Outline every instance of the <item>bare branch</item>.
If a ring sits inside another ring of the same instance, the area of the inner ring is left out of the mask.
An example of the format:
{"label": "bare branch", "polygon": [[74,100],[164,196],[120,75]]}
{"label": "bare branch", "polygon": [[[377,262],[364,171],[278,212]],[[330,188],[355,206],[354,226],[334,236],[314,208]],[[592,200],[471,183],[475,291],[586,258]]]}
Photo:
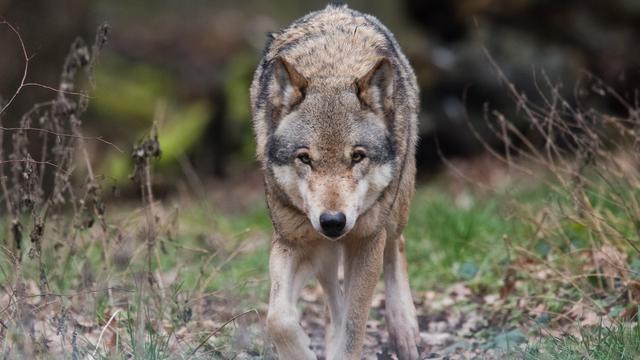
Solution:
{"label": "bare branch", "polygon": [[26,47],[20,34],[14,26],[5,20],[1,20],[0,25],[4,25],[8,26],[10,30],[14,33],[19,42],[23,54],[24,60],[24,65],[22,78],[19,85],[17,89],[8,101],[0,110],[1,115],[11,104],[20,92],[24,86],[28,72],[29,64],[30,59],[27,53]]}
{"label": "bare branch", "polygon": [[86,140],[92,140],[101,142],[112,147],[120,153],[125,153],[118,146],[111,142],[106,140],[102,137],[90,137],[72,134],[58,132],[42,128],[24,127],[8,127],[0,126],[0,129],[6,131],[31,131],[40,132],[62,137],[67,137]]}

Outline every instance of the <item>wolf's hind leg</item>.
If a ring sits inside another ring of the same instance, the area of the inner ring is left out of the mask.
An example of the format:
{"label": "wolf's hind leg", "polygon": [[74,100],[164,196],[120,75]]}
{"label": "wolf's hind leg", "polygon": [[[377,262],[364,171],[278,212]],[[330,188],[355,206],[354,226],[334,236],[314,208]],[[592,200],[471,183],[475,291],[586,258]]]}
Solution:
{"label": "wolf's hind leg", "polygon": [[402,235],[395,239],[387,239],[384,254],[384,276],[385,288],[386,320],[392,347],[395,349],[400,360],[411,360],[418,359],[417,345],[419,341],[419,332],[415,308],[409,285],[406,259],[404,251],[404,239]]}
{"label": "wolf's hind leg", "polygon": [[269,266],[271,281],[271,286],[269,306],[267,317],[267,326],[269,334],[276,347],[280,359],[286,360],[293,359],[316,359],[315,355],[309,348],[310,340],[299,324],[299,316],[296,305],[300,293],[306,282],[313,274],[313,268],[296,249],[274,241],[271,249]]}

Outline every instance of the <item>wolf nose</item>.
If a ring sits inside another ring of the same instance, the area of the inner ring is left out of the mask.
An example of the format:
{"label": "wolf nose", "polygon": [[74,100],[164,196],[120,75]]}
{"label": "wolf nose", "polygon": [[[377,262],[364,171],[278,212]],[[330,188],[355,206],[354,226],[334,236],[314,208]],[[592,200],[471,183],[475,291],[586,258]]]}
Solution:
{"label": "wolf nose", "polygon": [[344,213],[340,212],[325,212],[320,215],[320,224],[324,234],[330,237],[335,238],[341,235],[346,223],[346,217]]}

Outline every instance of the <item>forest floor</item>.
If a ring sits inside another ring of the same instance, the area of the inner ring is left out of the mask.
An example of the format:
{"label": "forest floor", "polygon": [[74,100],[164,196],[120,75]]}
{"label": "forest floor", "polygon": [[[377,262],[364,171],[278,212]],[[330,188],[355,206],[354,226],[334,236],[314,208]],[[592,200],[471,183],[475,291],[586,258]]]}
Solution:
{"label": "forest floor", "polygon": [[[103,231],[94,227],[79,232],[73,246],[52,241],[44,247],[41,267],[27,247],[18,270],[7,256],[0,257],[0,319],[0,350],[5,358],[58,358],[251,359],[276,358],[263,327],[268,301],[268,251],[272,228],[262,196],[260,173],[254,173],[239,179],[211,184],[197,191],[195,187],[178,183],[179,196],[162,200],[153,206],[157,234],[152,250],[144,240],[147,220],[145,212],[123,203],[107,214],[118,235],[103,241]],[[637,259],[610,247],[589,248],[590,254],[603,260],[603,269],[619,279],[616,283],[592,289],[574,280],[552,261],[557,246],[534,234],[538,231],[519,220],[526,215],[519,206],[523,204],[536,210],[545,203],[546,189],[523,178],[511,181],[499,166],[480,160],[457,165],[474,178],[471,185],[448,172],[419,186],[414,199],[410,221],[405,233],[410,278],[419,319],[422,358],[439,359],[496,358],[555,359],[585,358],[602,359],[635,358],[640,352],[640,328],[635,323],[637,303],[623,298],[635,287]],[[304,289],[300,304],[301,322],[320,358],[324,357],[324,307],[320,288],[314,281]],[[381,282],[373,299],[363,356],[368,359],[394,359],[384,322],[384,294]],[[61,234],[54,226],[46,232],[53,239]],[[574,228],[576,238],[582,235],[580,228]],[[615,273],[624,266],[627,275]],[[581,272],[593,271],[582,264]]]}

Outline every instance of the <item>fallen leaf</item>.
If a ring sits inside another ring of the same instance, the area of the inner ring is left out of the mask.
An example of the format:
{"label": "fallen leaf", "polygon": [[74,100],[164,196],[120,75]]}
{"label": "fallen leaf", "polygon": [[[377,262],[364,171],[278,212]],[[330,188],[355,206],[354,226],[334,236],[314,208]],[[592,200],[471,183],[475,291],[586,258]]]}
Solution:
{"label": "fallen leaf", "polygon": [[516,269],[510,266],[507,270],[505,276],[503,280],[503,285],[500,290],[500,299],[504,300],[515,290],[516,276],[517,274]]}

